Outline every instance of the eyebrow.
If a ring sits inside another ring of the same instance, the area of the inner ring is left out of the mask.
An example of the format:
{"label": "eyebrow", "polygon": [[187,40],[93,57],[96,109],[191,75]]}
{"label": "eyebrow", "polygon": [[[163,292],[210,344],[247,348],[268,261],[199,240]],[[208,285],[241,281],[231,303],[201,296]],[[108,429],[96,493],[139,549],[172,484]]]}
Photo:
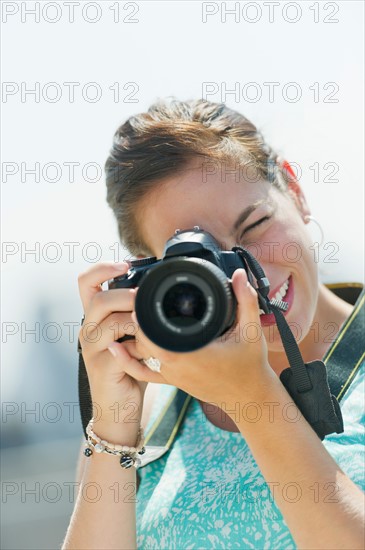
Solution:
{"label": "eyebrow", "polygon": [[241,212],[236,220],[233,225],[232,230],[232,235],[240,226],[250,215],[253,212],[261,205],[266,203],[268,202],[262,199],[261,199],[252,204],[247,207]]}

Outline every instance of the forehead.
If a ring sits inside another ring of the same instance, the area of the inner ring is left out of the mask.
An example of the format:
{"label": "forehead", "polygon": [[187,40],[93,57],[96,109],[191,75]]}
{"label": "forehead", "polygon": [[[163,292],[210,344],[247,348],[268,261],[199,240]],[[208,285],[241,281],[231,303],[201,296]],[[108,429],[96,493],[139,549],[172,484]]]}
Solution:
{"label": "forehead", "polygon": [[206,166],[200,161],[174,176],[157,183],[155,188],[143,198],[138,208],[137,219],[140,232],[142,237],[154,254],[160,256],[168,238],[172,236],[176,229],[189,229],[196,225],[209,232],[218,240],[222,241],[231,235],[234,222],[240,212],[248,206],[262,200],[268,200],[272,191],[272,186],[266,181],[256,178],[249,181],[243,171],[227,167],[216,165],[214,171]]}

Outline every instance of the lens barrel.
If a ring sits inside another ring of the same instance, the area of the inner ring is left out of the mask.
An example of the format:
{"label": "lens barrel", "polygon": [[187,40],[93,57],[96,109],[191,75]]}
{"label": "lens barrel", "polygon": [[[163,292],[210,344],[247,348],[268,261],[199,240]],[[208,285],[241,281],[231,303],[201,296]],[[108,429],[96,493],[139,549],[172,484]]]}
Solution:
{"label": "lens barrel", "polygon": [[136,298],[135,306],[137,318],[142,330],[150,340],[160,347],[174,352],[188,352],[201,348],[226,331],[233,323],[236,311],[236,300],[229,281],[225,273],[211,262],[198,258],[185,257],[176,259],[172,258],[163,261],[150,269],[142,278]]}

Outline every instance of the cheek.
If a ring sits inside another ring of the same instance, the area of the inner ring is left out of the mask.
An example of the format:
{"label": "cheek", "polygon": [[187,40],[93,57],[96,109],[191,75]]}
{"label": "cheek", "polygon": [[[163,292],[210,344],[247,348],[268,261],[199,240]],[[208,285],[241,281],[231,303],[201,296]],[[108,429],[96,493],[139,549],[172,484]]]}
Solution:
{"label": "cheek", "polygon": [[313,250],[310,248],[312,244],[311,240],[304,227],[300,227],[297,219],[293,220],[289,219],[284,223],[276,223],[271,225],[260,237],[257,241],[250,244],[246,247],[255,255],[257,259],[265,264],[294,264],[303,262],[313,264]]}

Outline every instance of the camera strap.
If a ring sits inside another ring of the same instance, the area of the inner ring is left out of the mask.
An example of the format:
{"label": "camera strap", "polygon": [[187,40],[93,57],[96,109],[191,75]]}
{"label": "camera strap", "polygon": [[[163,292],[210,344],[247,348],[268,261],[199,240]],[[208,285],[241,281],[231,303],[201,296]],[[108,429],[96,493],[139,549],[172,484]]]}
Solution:
{"label": "camera strap", "polygon": [[[341,434],[344,430],[342,414],[338,401],[335,396],[331,394],[328,382],[327,371],[324,362],[320,360],[304,363],[299,347],[289,326],[282,312],[287,307],[286,303],[279,300],[269,300],[269,282],[262,268],[255,258],[247,250],[240,247],[235,247],[231,249],[240,255],[244,262],[248,276],[250,271],[256,280],[257,286],[253,285],[257,292],[259,302],[265,313],[273,313],[290,367],[284,370],[280,375],[280,380],[303,415],[322,441],[326,435],[336,432]],[[249,279],[252,285],[252,277]]]}
{"label": "camera strap", "polygon": [[[365,298],[364,290],[360,292],[360,296],[356,299],[359,294],[359,287],[346,285],[335,285],[340,287],[341,292],[336,292],[350,303],[355,304],[350,316],[342,327],[335,340],[327,352],[323,359],[328,371],[328,377],[330,392],[340,402],[346,394],[365,357],[363,337],[364,332]],[[142,457],[141,468],[160,458],[170,449],[181,426],[188,407],[192,399],[190,395],[175,387],[171,392],[166,403],[146,433],[146,452]],[[320,369],[316,371],[322,375],[327,373]],[[320,426],[316,425],[318,431]],[[330,289],[332,285],[327,285]]]}
{"label": "camera strap", "polygon": [[[305,364],[305,368],[312,387],[310,390],[302,389],[301,380],[296,377],[296,366],[285,369],[280,375],[280,379],[283,384],[303,415],[322,440],[325,436],[335,432],[340,433],[344,432],[343,420],[339,402],[345,394],[361,365],[365,357],[363,336],[364,332],[365,310],[365,297],[363,289],[350,316],[341,328],[336,340],[325,355],[322,361],[318,360]],[[279,331],[283,326],[279,316],[284,316],[280,313],[276,318]],[[286,335],[283,339],[284,348],[287,340]]]}
{"label": "camera strap", "polygon": [[[344,292],[337,292],[350,303],[356,302],[350,316],[342,327],[335,340],[323,359],[328,371],[328,377],[330,392],[340,402],[346,394],[365,357],[363,337],[364,331],[365,301],[365,291],[360,292],[360,296],[356,299],[359,293],[359,287],[346,285],[339,285]],[[167,401],[152,424],[146,432],[146,453],[141,457],[142,461],[141,468],[163,456],[171,447],[177,435],[182,424],[189,405],[192,400],[191,396],[182,390],[174,387]],[[327,375],[323,368],[316,372]],[[327,285],[330,289],[332,285]]]}
{"label": "camera strap", "polygon": [[[353,311],[324,357],[323,362],[327,367],[330,392],[340,402],[346,394],[363,361],[365,356],[363,339],[364,329],[365,303],[365,294],[364,289],[356,300],[359,290],[358,285],[327,285],[331,290],[350,303],[356,302]],[[189,406],[192,400],[191,396],[182,390],[175,388],[172,392],[167,402],[158,415],[156,419],[146,433],[146,453],[141,456],[142,461],[141,468],[162,457],[171,447],[183,422]],[[92,405],[88,379],[80,347],[78,347],[79,357],[79,369],[78,384],[81,419],[84,433],[86,438],[86,427],[92,416]],[[333,286],[341,288],[333,290]]]}

